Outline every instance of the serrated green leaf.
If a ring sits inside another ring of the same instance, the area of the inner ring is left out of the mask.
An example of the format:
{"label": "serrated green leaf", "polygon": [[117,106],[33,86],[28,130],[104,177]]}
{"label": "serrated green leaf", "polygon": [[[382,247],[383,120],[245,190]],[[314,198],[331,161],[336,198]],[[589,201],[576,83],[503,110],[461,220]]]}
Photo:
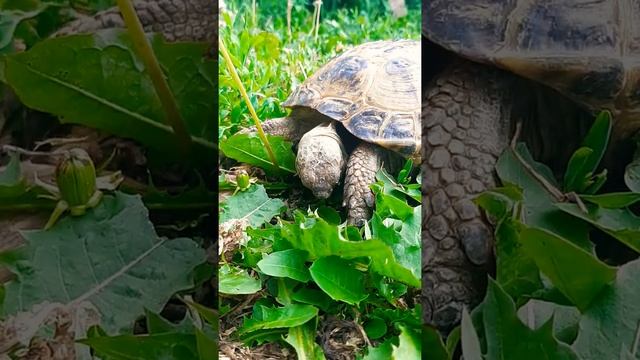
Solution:
{"label": "serrated green leaf", "polygon": [[253,318],[246,319],[242,326],[238,331],[240,335],[263,329],[288,328],[294,327],[302,325],[317,316],[319,310],[315,307],[310,305],[293,304],[278,308],[269,308],[261,305],[259,308],[261,312],[261,316],[259,319]]}
{"label": "serrated green leaf", "polygon": [[80,340],[81,343],[88,345],[98,353],[101,357],[105,357],[112,360],[133,360],[156,359],[174,359],[178,360],[197,359],[197,350],[196,339],[193,334],[169,333],[142,336],[124,335],[109,337],[96,337]]}
{"label": "serrated green leaf", "polygon": [[264,274],[276,277],[286,277],[305,283],[309,281],[310,279],[309,271],[305,265],[307,257],[307,253],[304,251],[296,249],[290,249],[288,250],[280,251],[269,254],[263,257],[257,264],[258,267]]}
{"label": "serrated green leaf", "polygon": [[219,268],[219,292],[225,294],[230,294],[234,295],[241,294],[252,294],[258,292],[262,287],[260,280],[254,278],[248,274],[245,270],[227,265],[224,265]]}
{"label": "serrated green leaf", "polygon": [[[131,328],[135,319],[147,309],[158,313],[173,294],[193,286],[192,272],[194,268],[205,261],[204,251],[193,240],[184,238],[171,240],[159,238],[155,232],[139,196],[131,196],[116,192],[114,196],[105,196],[99,206],[80,217],[66,217],[48,231],[30,231],[22,233],[28,245],[17,250],[21,260],[7,264],[17,279],[8,284],[4,315],[10,315],[22,311],[29,311],[32,306],[45,302],[58,302],[72,307],[92,305],[101,316],[101,326],[110,333]],[[132,235],[137,241],[131,241]]]}
{"label": "serrated green leaf", "polygon": [[253,185],[247,191],[239,192],[228,198],[221,205],[222,212],[219,220],[221,224],[231,220],[235,220],[246,221],[249,226],[254,227],[259,227],[266,222],[270,221],[273,217],[281,213],[285,208],[283,200],[277,199],[272,199],[268,197],[266,191],[262,185]]}
{"label": "serrated green leaf", "polygon": [[151,334],[176,333],[185,333],[190,334],[193,330],[193,326],[190,319],[186,316],[179,324],[175,324],[162,317],[160,314],[153,312],[145,308],[145,315],[147,331]]}
{"label": "serrated green leaf", "polygon": [[425,325],[422,330],[422,334],[424,345],[425,356],[430,360],[450,360],[450,355],[447,349],[439,332],[434,328],[428,325]]}
{"label": "serrated green leaf", "polygon": [[313,305],[317,307],[326,312],[329,308],[334,302],[327,294],[322,291],[305,287],[303,287],[292,294],[292,300],[302,303]]}
{"label": "serrated green leaf", "polygon": [[495,232],[496,240],[496,280],[503,288],[508,293],[516,299],[533,293],[537,290],[543,288],[539,273],[539,270],[533,258],[525,250],[519,240],[521,226],[515,221],[509,218],[505,218],[497,224]]}
{"label": "serrated green leaf", "polygon": [[365,275],[359,271],[348,261],[335,256],[328,257],[322,257],[316,260],[309,269],[312,278],[321,289],[333,299],[338,301],[342,301],[352,305],[358,304],[367,297],[364,286]]}
{"label": "serrated green leaf", "polygon": [[342,239],[336,226],[329,224],[322,219],[307,219],[306,223],[302,223],[298,220],[292,224],[285,224],[282,229],[282,235],[294,248],[307,251],[309,255],[309,260],[335,255],[345,259],[353,259],[361,257],[369,257],[371,261],[370,267],[374,272],[400,281],[415,287],[420,287],[420,279],[413,275],[411,271],[397,262],[390,247],[381,241],[376,239],[357,242],[349,241]]}
{"label": "serrated green leaf", "polygon": [[585,212],[576,205],[563,203],[556,206],[563,211],[587,222],[593,225],[617,239],[635,251],[640,253],[640,218],[627,208],[621,209],[612,209],[600,208],[596,206],[587,205],[588,212]]}
{"label": "serrated green leaf", "polygon": [[400,332],[398,345],[396,346],[392,343],[392,360],[420,360],[422,357],[422,343],[418,335],[410,329],[404,326],[399,326]]}
{"label": "serrated green leaf", "polygon": [[[131,46],[126,31],[112,29],[90,34],[47,39],[38,43],[30,50],[4,58],[4,78],[25,105],[31,108],[58,116],[65,123],[80,124],[126,138],[133,138],[154,150],[158,160],[184,161],[184,154],[180,153],[175,135],[165,119],[165,115],[150,79]],[[218,109],[216,101],[212,101],[211,95],[216,88],[215,61],[202,58],[209,44],[199,43],[165,43],[161,36],[150,36],[151,43],[170,85],[187,128],[193,139],[190,159],[199,164],[208,164],[215,155],[215,147],[213,141],[213,121]]]}
{"label": "serrated green leaf", "polygon": [[390,227],[385,226],[383,221],[377,213],[374,213],[370,223],[372,236],[374,238],[383,240],[392,249],[394,256],[405,268],[410,269],[413,275],[418,279],[421,275],[422,254],[421,247],[421,207],[412,208],[412,215],[408,217],[402,222],[401,229],[398,231],[394,226]]}
{"label": "serrated green leaf", "polygon": [[199,357],[198,358],[203,360],[208,359],[215,359],[219,356],[218,351],[217,336],[214,337],[215,334],[208,334],[204,331],[198,328],[195,328],[195,333],[197,352]]}
{"label": "serrated green leaf", "polygon": [[361,360],[385,360],[392,359],[392,343],[391,339],[390,339],[375,347],[368,346],[367,350],[367,354]]}
{"label": "serrated green leaf", "polygon": [[553,333],[559,340],[567,344],[572,344],[575,340],[579,330],[580,313],[577,308],[534,299],[530,299],[525,305],[518,309],[517,313],[520,320],[532,329],[536,329],[542,326],[553,318]]}
{"label": "serrated green leaf", "polygon": [[627,207],[632,205],[640,201],[640,193],[626,192],[620,192],[616,193],[610,193],[594,195],[580,195],[580,198],[584,200],[600,206],[604,208],[617,209]]}
{"label": "serrated green leaf", "polygon": [[602,289],[615,278],[616,269],[601,262],[594,256],[570,242],[548,231],[535,228],[526,228],[521,232],[520,240],[529,255],[533,258],[540,269],[562,293],[574,303],[580,310],[585,310]]}
{"label": "serrated green leaf", "polygon": [[510,297],[490,278],[487,293],[482,308],[482,321],[485,339],[487,344],[487,351],[485,355],[487,359],[505,359],[510,358],[524,360],[552,359],[556,360],[573,359],[578,360],[577,356],[568,345],[558,342],[554,337],[550,321],[535,330],[530,329],[519,320],[516,313],[515,305]]}
{"label": "serrated green leaf", "polygon": [[640,260],[635,260],[620,267],[615,282],[605,288],[583,313],[579,326],[580,330],[576,340],[572,346],[576,353],[584,360],[596,360],[614,358],[620,353],[622,349],[631,350],[637,340],[638,328],[638,319],[640,319],[640,304],[638,300],[640,292]]}
{"label": "serrated green leaf", "polygon": [[298,360],[324,360],[325,358],[322,348],[315,342],[316,332],[315,324],[310,321],[305,324],[298,326],[289,328],[288,334],[284,340],[294,348],[296,352]]}
{"label": "serrated green leaf", "polygon": [[295,174],[295,155],[291,149],[292,144],[279,136],[275,136],[267,135],[267,138],[277,160],[279,167],[275,168],[270,158],[264,145],[257,134],[250,134],[238,133],[220,143],[220,149],[226,156],[240,162],[260,167],[265,170],[268,174],[275,175]]}

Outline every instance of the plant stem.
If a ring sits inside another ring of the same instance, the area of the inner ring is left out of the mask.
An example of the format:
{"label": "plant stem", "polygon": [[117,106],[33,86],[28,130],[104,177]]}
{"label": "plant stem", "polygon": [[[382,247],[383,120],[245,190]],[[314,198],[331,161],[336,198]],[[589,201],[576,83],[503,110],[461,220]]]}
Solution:
{"label": "plant stem", "polygon": [[186,128],[185,123],[180,114],[177,103],[172,93],[164,74],[156,57],[146,37],[141,23],[130,0],[117,0],[117,3],[136,50],[144,63],[165,113],[168,121],[178,139],[181,151],[186,155],[190,149],[192,140]]}
{"label": "plant stem", "polygon": [[261,123],[253,107],[246,91],[238,75],[222,38],[220,36],[219,41],[219,48],[220,52],[223,56],[226,65],[229,72],[237,86],[242,96],[246,103],[256,127],[258,134],[266,149],[271,161],[276,168],[279,168],[275,155],[262,128]]}

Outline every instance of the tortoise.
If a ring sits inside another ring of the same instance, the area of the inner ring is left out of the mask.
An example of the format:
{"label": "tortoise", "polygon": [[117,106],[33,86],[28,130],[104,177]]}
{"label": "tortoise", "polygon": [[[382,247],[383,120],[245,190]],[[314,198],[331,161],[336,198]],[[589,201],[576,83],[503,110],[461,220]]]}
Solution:
{"label": "tortoise", "polygon": [[375,200],[369,185],[375,182],[376,171],[381,167],[392,168],[401,158],[411,158],[417,165],[421,160],[421,135],[419,123],[421,107],[421,52],[420,41],[406,40],[367,42],[346,51],[329,61],[293,91],[282,106],[292,109],[288,117],[267,120],[262,125],[266,133],[282,136],[297,143],[296,169],[303,185],[312,191],[315,197],[322,199],[328,198],[344,176],[344,191],[343,206],[347,206],[347,223],[361,226],[369,217]]}
{"label": "tortoise", "polygon": [[423,321],[446,333],[459,323],[463,306],[472,307],[478,303],[486,285],[487,272],[493,268],[493,230],[490,222],[472,201],[476,195],[496,185],[493,166],[514,135],[517,122],[522,124],[522,137],[537,159],[555,166],[563,164],[579,141],[594,113],[607,108],[613,115],[614,121],[610,147],[604,162],[630,155],[628,138],[640,127],[640,28],[632,26],[633,20],[640,16],[640,7],[633,1],[524,0],[504,1],[474,0],[435,0],[424,3],[423,32],[424,57],[429,60],[429,72],[425,77],[422,123],[425,140],[422,168],[423,176],[423,199],[427,199],[423,211]]}
{"label": "tortoise", "polygon": [[[133,4],[143,27],[146,32],[153,32],[162,33],[166,40],[171,42],[178,41],[213,41],[217,38],[218,20],[218,11],[215,6],[215,2],[210,0],[134,0]],[[78,15],[78,18],[70,22],[51,36],[60,36],[94,32],[101,29],[120,28],[125,28],[124,20],[117,6],[99,12],[93,15]]]}

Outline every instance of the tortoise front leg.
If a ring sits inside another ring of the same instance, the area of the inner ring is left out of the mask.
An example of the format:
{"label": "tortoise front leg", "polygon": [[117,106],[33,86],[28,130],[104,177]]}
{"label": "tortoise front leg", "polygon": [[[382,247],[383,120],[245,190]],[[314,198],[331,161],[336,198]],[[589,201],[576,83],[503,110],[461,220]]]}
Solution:
{"label": "tortoise front leg", "polygon": [[348,224],[362,226],[371,216],[371,211],[375,204],[375,198],[369,186],[376,182],[376,174],[382,165],[383,157],[383,151],[379,146],[365,142],[361,142],[354,150],[348,160],[345,179],[343,204],[347,209],[347,218]]}
{"label": "tortoise front leg", "polygon": [[423,147],[423,238],[423,320],[446,334],[459,323],[463,307],[471,308],[479,303],[486,287],[487,270],[493,266],[493,230],[472,200],[476,196],[485,190],[495,186],[493,170],[498,157],[509,142],[511,108],[507,93],[508,87],[507,78],[502,72],[467,62],[461,62],[441,74],[429,85],[423,105],[422,123]]}

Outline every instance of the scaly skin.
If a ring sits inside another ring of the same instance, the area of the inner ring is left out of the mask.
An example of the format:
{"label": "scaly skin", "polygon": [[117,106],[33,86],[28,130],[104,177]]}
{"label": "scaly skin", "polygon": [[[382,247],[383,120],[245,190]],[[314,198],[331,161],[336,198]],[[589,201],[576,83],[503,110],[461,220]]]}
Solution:
{"label": "scaly skin", "polygon": [[[218,13],[213,0],[136,0],[134,6],[146,32],[161,32],[168,41],[214,41],[217,36],[217,25]],[[125,26],[121,14],[117,8],[113,8],[98,13],[93,16],[83,16],[71,22],[54,34],[54,36],[93,32],[101,29],[114,28],[121,28]]]}
{"label": "scaly skin", "polygon": [[459,62],[437,76],[427,90],[423,105],[422,133],[425,138],[423,149],[423,223],[423,320],[446,334],[459,323],[463,307],[471,308],[479,303],[486,286],[487,271],[493,262],[493,230],[471,199],[496,184],[493,171],[497,159],[509,142],[512,109],[508,91],[508,79],[501,71],[468,62]]}
{"label": "scaly skin", "polygon": [[362,226],[366,220],[370,218],[372,209],[375,203],[374,195],[368,185],[375,183],[376,177],[376,173],[382,165],[384,150],[377,145],[364,142],[361,142],[354,150],[349,158],[345,180],[343,202],[343,206],[347,207],[347,220],[350,225]]}

